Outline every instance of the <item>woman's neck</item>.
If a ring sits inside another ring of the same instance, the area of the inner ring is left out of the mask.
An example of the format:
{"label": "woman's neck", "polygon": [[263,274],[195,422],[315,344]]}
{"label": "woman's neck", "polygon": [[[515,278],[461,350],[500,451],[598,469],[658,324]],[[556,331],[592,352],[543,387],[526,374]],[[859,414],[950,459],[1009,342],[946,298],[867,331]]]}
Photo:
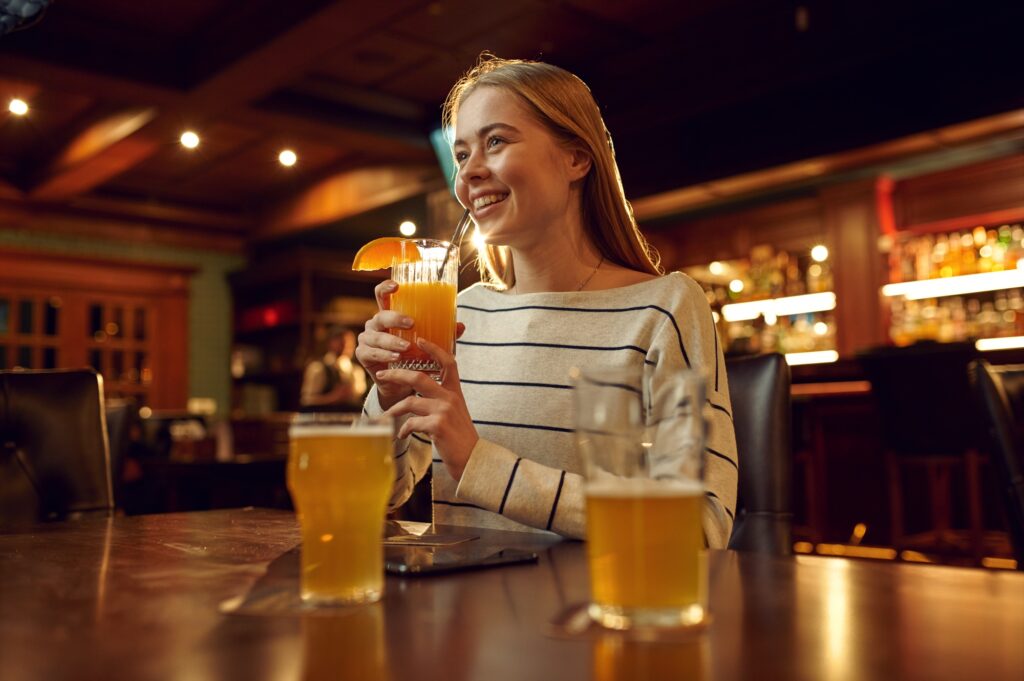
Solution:
{"label": "woman's neck", "polygon": [[515,273],[515,283],[510,292],[517,294],[524,293],[576,291],[593,277],[602,264],[603,258],[584,236],[582,226],[578,220],[571,220],[567,223],[546,230],[544,235],[533,244],[521,247],[513,246],[511,250]]}

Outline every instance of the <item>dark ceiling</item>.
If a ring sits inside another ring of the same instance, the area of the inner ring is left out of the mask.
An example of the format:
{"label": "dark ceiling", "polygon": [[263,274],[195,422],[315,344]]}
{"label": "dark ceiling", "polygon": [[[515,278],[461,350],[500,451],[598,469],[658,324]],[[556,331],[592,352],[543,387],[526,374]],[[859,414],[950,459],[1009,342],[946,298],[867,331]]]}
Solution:
{"label": "dark ceiling", "polygon": [[[33,109],[24,119],[0,113],[0,220],[34,209],[158,224],[226,240],[293,238],[294,234],[415,197],[444,183],[427,138],[448,88],[483,49],[504,56],[543,59],[575,71],[591,85],[614,137],[628,195],[634,198],[1024,107],[1020,46],[1024,3],[1018,2],[723,0],[505,0],[497,4],[455,0],[302,1],[258,0],[56,0],[37,24],[0,38],[0,98],[25,97]],[[190,153],[176,141],[185,127],[199,131],[203,143]],[[289,170],[276,163],[279,148],[295,149],[300,162]]]}

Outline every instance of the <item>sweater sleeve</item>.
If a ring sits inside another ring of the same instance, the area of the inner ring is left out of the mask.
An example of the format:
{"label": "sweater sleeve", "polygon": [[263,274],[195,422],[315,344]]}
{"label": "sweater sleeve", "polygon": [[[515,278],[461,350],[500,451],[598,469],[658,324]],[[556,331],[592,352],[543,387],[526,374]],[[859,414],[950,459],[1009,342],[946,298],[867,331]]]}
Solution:
{"label": "sweater sleeve", "polygon": [[581,539],[585,537],[585,506],[582,475],[552,468],[523,457],[495,443],[481,439],[474,448],[456,491],[457,498],[529,526],[554,532],[570,538]]}
{"label": "sweater sleeve", "polygon": [[726,548],[731,534],[736,505],[739,462],[724,357],[710,308],[699,284],[685,276],[684,292],[677,305],[656,336],[650,355],[657,362],[651,379],[656,383],[687,367],[703,375],[706,384],[704,414],[707,426],[705,440],[704,473],[705,504],[702,521],[705,537],[710,548]]}
{"label": "sweater sleeve", "polygon": [[[395,478],[388,504],[389,511],[399,507],[409,499],[416,485],[424,476],[431,463],[432,453],[432,443],[414,434],[402,439],[396,439],[394,450]],[[381,416],[384,412],[380,405],[375,384],[368,393],[362,411],[366,416]],[[402,419],[396,426],[396,431],[400,428]]]}

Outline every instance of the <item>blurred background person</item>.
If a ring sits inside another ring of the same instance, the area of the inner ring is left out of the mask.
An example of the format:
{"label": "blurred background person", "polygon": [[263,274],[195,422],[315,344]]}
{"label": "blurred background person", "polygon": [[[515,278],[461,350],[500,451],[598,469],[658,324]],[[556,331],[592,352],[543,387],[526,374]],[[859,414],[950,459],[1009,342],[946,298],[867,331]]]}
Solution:
{"label": "blurred background person", "polygon": [[358,410],[367,389],[366,375],[362,367],[353,360],[356,343],[356,337],[353,331],[336,325],[328,330],[325,352],[323,356],[310,362],[305,368],[301,390],[300,403],[303,410],[312,411],[335,410],[339,411]]}

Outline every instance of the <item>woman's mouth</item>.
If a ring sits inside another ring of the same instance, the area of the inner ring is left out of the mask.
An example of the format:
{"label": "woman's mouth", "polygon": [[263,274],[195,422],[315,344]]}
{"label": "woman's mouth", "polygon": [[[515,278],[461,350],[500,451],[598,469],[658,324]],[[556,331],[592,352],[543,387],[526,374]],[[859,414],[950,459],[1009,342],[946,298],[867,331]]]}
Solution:
{"label": "woman's mouth", "polygon": [[488,208],[502,202],[508,197],[509,193],[495,193],[477,197],[473,202],[473,211],[474,215],[479,215],[483,212],[489,212]]}

